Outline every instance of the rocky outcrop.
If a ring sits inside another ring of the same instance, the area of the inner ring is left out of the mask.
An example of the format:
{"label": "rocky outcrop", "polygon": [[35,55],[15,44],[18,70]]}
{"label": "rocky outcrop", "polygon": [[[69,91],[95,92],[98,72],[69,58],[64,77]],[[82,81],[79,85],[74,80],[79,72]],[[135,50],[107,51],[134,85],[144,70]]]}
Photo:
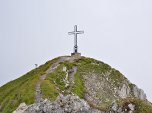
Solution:
{"label": "rocky outcrop", "polygon": [[132,95],[132,96],[137,98],[138,99],[142,100],[147,101],[147,99],[146,95],[143,90],[139,88],[135,85],[132,85],[132,88],[129,87],[130,83],[127,83],[127,85],[125,84],[124,83],[119,91],[118,89],[118,95],[122,98],[126,98]]}
{"label": "rocky outcrop", "polygon": [[[147,95],[143,92],[144,91],[140,89],[135,85],[131,84],[130,82],[125,79],[123,80],[125,81],[121,81],[121,83],[118,88],[112,81],[111,83],[108,77],[109,76],[108,73],[104,74],[104,76],[96,74],[97,73],[84,73],[82,74],[84,81],[85,79],[84,84],[86,89],[85,94],[85,99],[90,103],[94,105],[92,106],[100,107],[105,105],[106,106],[110,106],[113,101],[118,100],[130,98],[135,98],[140,100],[147,101],[146,96]],[[122,108],[117,108],[117,106],[113,106],[112,109],[114,111],[116,110],[117,112],[121,111]],[[131,111],[129,112],[131,113]],[[130,105],[129,106],[130,108]]]}
{"label": "rocky outcrop", "polygon": [[[82,111],[80,112],[85,112],[89,110],[89,106],[85,101],[80,99],[76,96],[72,96],[70,95],[63,97],[65,96],[60,95],[59,99],[58,97],[57,100],[55,102],[51,103],[50,101],[46,100],[45,100],[41,103],[39,103],[39,105],[36,104],[29,106],[28,110],[27,108],[27,113],[34,113],[42,111],[42,112],[49,113],[49,112],[54,113],[64,113],[77,112]],[[35,109],[38,108],[40,109]]]}
{"label": "rocky outcrop", "polygon": [[141,99],[141,100],[145,100],[146,102],[147,98],[146,100],[146,95],[142,89],[140,89],[136,86],[134,86],[133,89],[133,93],[135,97]]}
{"label": "rocky outcrop", "polygon": [[71,95],[63,96],[61,93],[60,96],[53,102],[50,101],[46,99],[38,103],[34,103],[34,104],[28,106],[24,103],[20,104],[20,106],[12,113],[133,113],[133,112],[135,109],[135,105],[131,103],[124,104],[126,105],[124,106],[117,106],[119,105],[115,102],[113,102],[107,111],[103,111],[93,108],[89,105],[87,101],[84,100],[79,98],[78,96]]}
{"label": "rocky outcrop", "polygon": [[124,84],[123,84],[122,88],[119,90],[118,91],[119,96],[124,99],[125,98],[127,98],[130,94],[130,89],[128,85]]}
{"label": "rocky outcrop", "polygon": [[131,103],[127,103],[123,106],[117,106],[119,105],[115,102],[114,101],[108,111],[105,112],[108,113],[133,113],[135,110],[135,105]]}
{"label": "rocky outcrop", "polygon": [[17,110],[12,113],[105,113],[103,112],[102,112],[96,109],[91,108],[88,103],[84,100],[79,98],[78,96],[70,95],[65,96],[61,95],[55,100],[57,101],[52,102],[46,99],[41,102],[33,104],[28,106],[23,103],[19,106]]}

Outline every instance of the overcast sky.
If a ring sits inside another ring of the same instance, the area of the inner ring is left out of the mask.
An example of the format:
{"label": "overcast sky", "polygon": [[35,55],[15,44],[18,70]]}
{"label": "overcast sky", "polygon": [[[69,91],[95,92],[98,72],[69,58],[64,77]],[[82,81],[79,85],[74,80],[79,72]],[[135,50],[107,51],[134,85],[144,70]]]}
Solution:
{"label": "overcast sky", "polygon": [[53,59],[52,58],[64,55],[70,55],[71,52],[73,52],[73,36],[68,36],[68,32],[73,30],[74,25],[78,25],[78,30],[84,30],[86,34],[78,36],[78,41],[79,51],[82,55],[95,58],[104,62],[119,70],[133,83],[135,83],[138,87],[143,89],[146,93],[149,100],[152,101],[152,31],[152,0],[0,0],[0,86],[6,83],[11,80],[15,79],[26,73],[35,67],[34,64],[42,64],[49,60]]}

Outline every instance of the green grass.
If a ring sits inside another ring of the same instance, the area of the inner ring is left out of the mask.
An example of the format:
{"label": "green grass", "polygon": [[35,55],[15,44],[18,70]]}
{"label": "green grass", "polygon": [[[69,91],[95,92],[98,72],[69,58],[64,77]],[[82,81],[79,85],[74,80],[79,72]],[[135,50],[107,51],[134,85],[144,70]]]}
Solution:
{"label": "green grass", "polygon": [[51,83],[49,80],[44,80],[41,85],[41,89],[43,96],[44,100],[46,98],[52,101],[56,99],[56,98],[59,94],[59,93],[55,85],[56,84]]}
{"label": "green grass", "polygon": [[141,100],[135,100],[134,102],[136,106],[135,108],[135,110],[136,108],[135,113],[152,113],[152,104],[147,103]]}
{"label": "green grass", "polygon": [[45,73],[45,72],[50,66],[52,64],[57,60],[59,59],[57,57],[56,59],[46,62],[45,64],[38,67],[39,68],[34,69],[26,74],[17,79],[10,82],[6,84],[1,87],[0,88],[0,104],[2,107],[0,111],[0,112],[5,113],[10,113],[16,109],[19,105],[20,103],[25,102],[26,104],[30,104],[34,103],[35,97],[35,86],[37,82],[38,81],[40,76]]}
{"label": "green grass", "polygon": [[63,63],[62,63],[67,69],[68,70],[72,69],[72,68],[74,65],[74,63],[66,61]]}
{"label": "green grass", "polygon": [[100,61],[95,60],[91,58],[87,58],[83,57],[78,61],[77,62],[77,63],[81,72],[88,72],[86,73],[91,72],[99,74],[103,74],[107,72],[108,71],[110,71],[111,67],[108,65]]}
{"label": "green grass", "polygon": [[79,72],[77,72],[74,77],[75,77],[75,79],[74,83],[75,83],[73,87],[73,90],[71,90],[81,98],[84,98],[85,91],[84,84],[82,78],[82,77]]}

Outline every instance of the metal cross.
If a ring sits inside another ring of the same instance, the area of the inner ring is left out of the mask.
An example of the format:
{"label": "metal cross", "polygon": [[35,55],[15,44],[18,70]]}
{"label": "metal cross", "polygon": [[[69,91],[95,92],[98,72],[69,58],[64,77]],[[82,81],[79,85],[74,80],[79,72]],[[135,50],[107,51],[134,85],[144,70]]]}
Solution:
{"label": "metal cross", "polygon": [[74,53],[78,53],[77,38],[78,33],[79,34],[83,34],[85,32],[83,31],[77,31],[77,25],[74,26],[74,31],[70,32],[67,33],[70,35],[74,35]]}

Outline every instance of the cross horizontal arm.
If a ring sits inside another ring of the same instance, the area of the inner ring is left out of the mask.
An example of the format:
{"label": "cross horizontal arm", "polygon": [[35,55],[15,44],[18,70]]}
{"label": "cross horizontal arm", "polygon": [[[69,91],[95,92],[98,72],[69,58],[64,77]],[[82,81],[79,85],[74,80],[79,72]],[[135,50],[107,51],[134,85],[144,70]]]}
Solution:
{"label": "cross horizontal arm", "polygon": [[69,35],[71,35],[75,34],[75,32],[68,32]]}
{"label": "cross horizontal arm", "polygon": [[78,34],[83,34],[85,32],[83,31],[77,31],[75,32],[68,32],[69,35]]}
{"label": "cross horizontal arm", "polygon": [[78,31],[75,33],[79,34],[83,34],[85,32],[83,31]]}

